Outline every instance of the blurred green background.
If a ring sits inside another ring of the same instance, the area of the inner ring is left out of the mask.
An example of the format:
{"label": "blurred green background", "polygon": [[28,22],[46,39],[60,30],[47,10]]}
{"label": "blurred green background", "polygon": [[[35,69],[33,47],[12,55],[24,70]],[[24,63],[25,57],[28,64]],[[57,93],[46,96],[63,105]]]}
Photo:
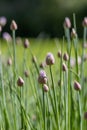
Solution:
{"label": "blurred green background", "polygon": [[17,34],[18,36],[35,37],[62,37],[64,33],[63,28],[63,23],[64,19],[66,16],[70,17],[70,18],[72,22],[72,28],[73,26],[73,13],[77,14],[76,15],[76,19],[78,35],[80,37],[82,37],[82,21],[85,16],[87,16],[87,0],[0,0],[0,16],[6,16],[6,17],[8,21],[6,27],[5,26],[4,30],[10,31],[9,26],[11,22],[12,18],[13,19],[17,22],[19,28],[18,29]]}

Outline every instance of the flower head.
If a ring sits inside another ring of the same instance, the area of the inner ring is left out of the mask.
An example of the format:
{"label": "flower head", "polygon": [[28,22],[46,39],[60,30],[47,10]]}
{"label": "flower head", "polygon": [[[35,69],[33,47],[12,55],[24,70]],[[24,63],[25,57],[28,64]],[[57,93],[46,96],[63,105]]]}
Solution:
{"label": "flower head", "polygon": [[83,27],[87,27],[87,17],[84,17],[84,19],[82,23]]}
{"label": "flower head", "polygon": [[17,85],[21,87],[23,86],[24,82],[24,81],[20,76],[17,81]]}
{"label": "flower head", "polygon": [[24,48],[28,48],[29,47],[29,43],[28,39],[25,39],[24,42]]}
{"label": "flower head", "polygon": [[48,92],[49,90],[48,86],[45,84],[44,83],[43,88],[44,92]]}
{"label": "flower head", "polygon": [[12,59],[10,58],[8,58],[7,63],[8,66],[11,66],[12,64]]}
{"label": "flower head", "polygon": [[8,32],[4,32],[2,36],[3,38],[4,39],[8,42],[12,40],[12,39],[9,33]]}
{"label": "flower head", "polygon": [[41,84],[46,84],[47,83],[47,79],[46,72],[43,70],[41,70],[38,77],[38,82]]}
{"label": "flower head", "polygon": [[66,62],[67,61],[69,60],[69,55],[66,53],[64,53],[63,58]]}
{"label": "flower head", "polygon": [[11,30],[18,30],[16,29],[18,28],[16,23],[13,19],[12,21],[10,27]]}
{"label": "flower head", "polygon": [[6,17],[2,16],[1,18],[0,16],[0,26],[2,27],[6,25],[7,21]]}
{"label": "flower head", "polygon": [[71,23],[69,18],[67,17],[66,16],[64,23],[64,27],[67,28],[71,28]]}
{"label": "flower head", "polygon": [[77,34],[75,29],[73,28],[72,27],[71,35],[72,39],[77,37]]}
{"label": "flower head", "polygon": [[80,82],[74,81],[74,89],[78,91],[81,90],[81,85],[78,83]]}
{"label": "flower head", "polygon": [[52,65],[56,62],[55,61],[53,54],[49,52],[46,57],[46,64],[48,65]]}

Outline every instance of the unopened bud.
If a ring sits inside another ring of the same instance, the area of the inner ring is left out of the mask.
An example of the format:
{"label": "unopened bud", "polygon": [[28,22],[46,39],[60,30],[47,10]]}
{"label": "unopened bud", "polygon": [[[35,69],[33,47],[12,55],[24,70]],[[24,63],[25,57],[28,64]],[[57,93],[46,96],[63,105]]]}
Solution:
{"label": "unopened bud", "polygon": [[76,32],[74,28],[72,28],[71,35],[72,39],[77,37],[77,36]]}
{"label": "unopened bud", "polygon": [[38,82],[41,84],[46,84],[47,83],[47,79],[46,72],[43,70],[41,70],[38,77]]}
{"label": "unopened bud", "polygon": [[67,71],[67,67],[65,63],[63,63],[62,68],[63,71]]}
{"label": "unopened bud", "polygon": [[84,115],[84,119],[87,120],[87,112],[85,112]]}
{"label": "unopened bud", "polygon": [[48,92],[49,90],[48,86],[45,84],[44,83],[43,88],[44,92]]}
{"label": "unopened bud", "polygon": [[74,89],[78,91],[81,90],[81,85],[78,83],[80,82],[74,81]]}
{"label": "unopened bud", "polygon": [[28,39],[25,39],[24,42],[24,48],[28,48],[29,44],[29,43]]}
{"label": "unopened bud", "polygon": [[12,59],[10,58],[8,58],[7,63],[8,66],[11,66],[12,64]]}
{"label": "unopened bud", "polygon": [[64,53],[63,58],[66,62],[67,61],[69,60],[69,57],[67,53]]}
{"label": "unopened bud", "polygon": [[55,61],[53,54],[49,52],[46,57],[46,64],[48,65],[52,65],[56,62]]}
{"label": "unopened bud", "polygon": [[64,27],[67,28],[71,28],[71,23],[69,18],[67,17],[66,16],[64,23]]}
{"label": "unopened bud", "polygon": [[16,29],[18,28],[16,23],[13,19],[12,21],[10,27],[11,30],[18,30]]}
{"label": "unopened bud", "polygon": [[24,71],[25,77],[29,77],[29,72],[26,70]]}
{"label": "unopened bud", "polygon": [[23,86],[24,82],[24,81],[20,76],[17,81],[17,85],[21,87]]}
{"label": "unopened bud", "polygon": [[59,50],[57,54],[59,58],[63,55],[62,54],[60,50]]}
{"label": "unopened bud", "polygon": [[82,23],[83,27],[87,27],[87,17],[84,17],[84,19]]}

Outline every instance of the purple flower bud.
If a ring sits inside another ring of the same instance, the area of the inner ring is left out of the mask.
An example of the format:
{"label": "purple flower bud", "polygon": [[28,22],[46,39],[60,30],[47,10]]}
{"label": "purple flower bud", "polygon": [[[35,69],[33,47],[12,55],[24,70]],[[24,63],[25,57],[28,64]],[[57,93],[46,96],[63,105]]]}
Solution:
{"label": "purple flower bud", "polygon": [[4,32],[2,36],[3,38],[4,39],[8,42],[12,40],[12,39],[9,33],[8,32]]}
{"label": "purple flower bud", "polygon": [[60,59],[62,56],[62,54],[60,50],[59,50],[57,54]]}
{"label": "purple flower bud", "polygon": [[24,81],[20,76],[17,81],[17,85],[21,87],[23,86],[24,82]]}
{"label": "purple flower bud", "polygon": [[11,66],[12,64],[12,59],[10,58],[8,58],[7,63],[8,66]]}
{"label": "purple flower bud", "polygon": [[56,62],[55,61],[53,54],[49,52],[46,57],[46,64],[48,65],[52,65]]}
{"label": "purple flower bud", "polygon": [[65,63],[62,64],[62,69],[63,71],[67,71],[67,67]]}
{"label": "purple flower bud", "polygon": [[18,30],[16,29],[18,28],[16,23],[13,19],[12,21],[10,27],[11,30]]}
{"label": "purple flower bud", "polygon": [[0,24],[0,32],[2,32],[2,28]]}
{"label": "purple flower bud", "polygon": [[87,112],[85,112],[84,115],[84,119],[87,120]]}
{"label": "purple flower bud", "polygon": [[39,74],[38,81],[40,84],[46,84],[47,83],[47,79],[46,72],[43,70],[41,70]]}
{"label": "purple flower bud", "polygon": [[44,63],[43,61],[40,65],[40,68],[44,68],[46,65],[45,61]]}
{"label": "purple flower bud", "polygon": [[26,70],[24,71],[25,77],[29,77],[29,72]]}
{"label": "purple flower bud", "polygon": [[83,27],[87,27],[87,17],[84,17],[84,19],[82,23]]}
{"label": "purple flower bud", "polygon": [[66,16],[64,23],[64,27],[67,28],[71,28],[71,23],[69,18],[67,17]]}
{"label": "purple flower bud", "polygon": [[64,53],[63,58],[66,62],[67,61],[69,60],[69,57],[67,53]]}
{"label": "purple flower bud", "polygon": [[44,92],[48,92],[49,90],[48,86],[45,84],[44,83],[43,88]]}
{"label": "purple flower bud", "polygon": [[37,60],[36,56],[33,56],[32,58],[32,62],[35,63],[37,62]]}
{"label": "purple flower bud", "polygon": [[24,42],[24,48],[28,48],[29,44],[29,43],[28,39],[25,39]]}
{"label": "purple flower bud", "polygon": [[81,85],[78,83],[80,82],[74,81],[74,89],[78,91],[81,90]]}
{"label": "purple flower bud", "polygon": [[2,16],[1,18],[0,16],[0,26],[2,27],[6,25],[7,21],[6,17]]}

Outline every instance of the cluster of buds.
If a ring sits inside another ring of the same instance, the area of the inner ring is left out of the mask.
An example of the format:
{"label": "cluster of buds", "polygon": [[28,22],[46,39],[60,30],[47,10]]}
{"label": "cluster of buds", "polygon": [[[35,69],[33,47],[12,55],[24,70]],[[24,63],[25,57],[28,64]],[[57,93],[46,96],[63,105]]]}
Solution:
{"label": "cluster of buds", "polygon": [[46,64],[48,65],[52,65],[56,62],[55,61],[53,54],[49,52],[46,57]]}
{"label": "cluster of buds", "polygon": [[27,39],[25,39],[24,42],[23,46],[24,44],[24,48],[28,48],[29,46],[29,40]]}
{"label": "cluster of buds", "polygon": [[78,91],[81,90],[81,86],[79,82],[75,81],[74,82],[74,89]]}
{"label": "cluster of buds", "polygon": [[17,81],[17,85],[20,87],[22,87],[24,85],[24,81],[20,76]]}
{"label": "cluster of buds", "polygon": [[44,92],[48,92],[49,89],[46,83],[47,83],[47,79],[46,72],[43,70],[41,70],[38,77],[38,82],[43,85],[43,88]]}
{"label": "cluster of buds", "polygon": [[13,19],[12,21],[10,27],[11,30],[18,30],[16,29],[18,28],[16,23]]}
{"label": "cluster of buds", "polygon": [[71,22],[69,18],[67,16],[64,21],[64,28],[71,28]]}

